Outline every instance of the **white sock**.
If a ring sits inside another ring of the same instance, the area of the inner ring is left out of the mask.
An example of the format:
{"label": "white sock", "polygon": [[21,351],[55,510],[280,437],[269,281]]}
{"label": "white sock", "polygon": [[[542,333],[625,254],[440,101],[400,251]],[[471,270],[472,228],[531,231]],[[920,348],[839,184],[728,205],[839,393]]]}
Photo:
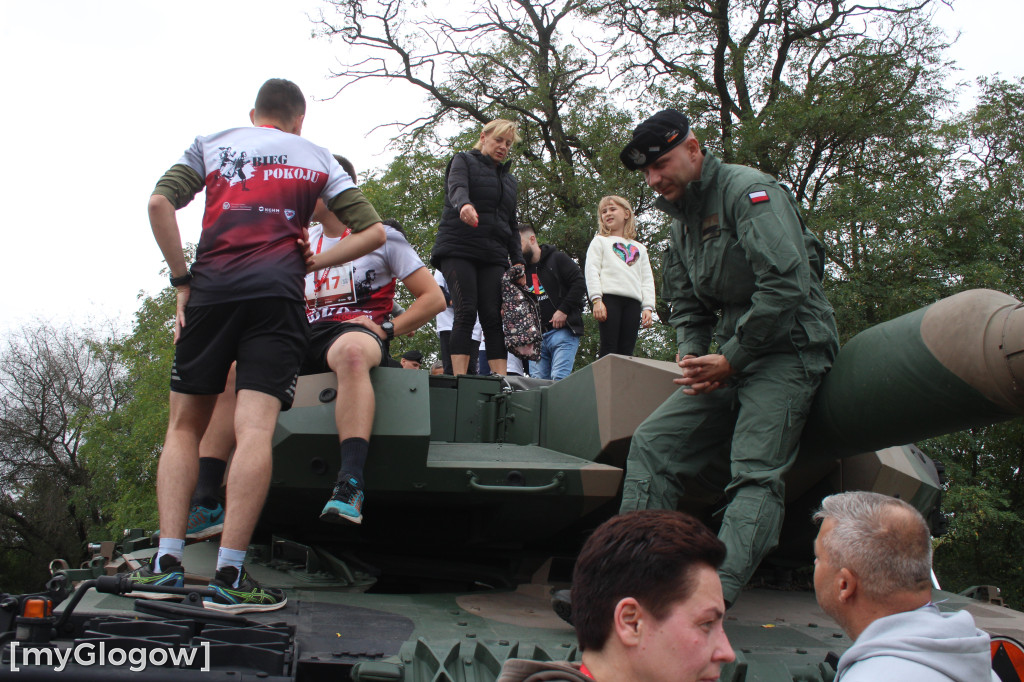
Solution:
{"label": "white sock", "polygon": [[237,588],[242,572],[242,567],[246,554],[246,550],[238,550],[221,547],[218,551],[217,565],[215,569],[219,570],[230,565],[237,569],[237,575],[235,583],[231,586]]}
{"label": "white sock", "polygon": [[163,572],[160,569],[160,558],[164,555],[169,555],[174,557],[181,563],[183,556],[183,551],[185,543],[184,539],[167,538],[161,537],[159,541],[158,551],[153,560],[153,571],[157,573]]}

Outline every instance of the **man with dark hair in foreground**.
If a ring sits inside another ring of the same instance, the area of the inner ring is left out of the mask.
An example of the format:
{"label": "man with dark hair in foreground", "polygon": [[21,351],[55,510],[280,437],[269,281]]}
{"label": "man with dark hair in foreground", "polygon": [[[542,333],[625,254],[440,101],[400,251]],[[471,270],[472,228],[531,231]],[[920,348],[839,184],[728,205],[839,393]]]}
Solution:
{"label": "man with dark hair in foreground", "polygon": [[533,682],[558,680],[612,682],[627,680],[634,682],[692,682],[717,680],[723,664],[736,659],[723,629],[725,606],[717,570],[725,556],[725,546],[711,531],[693,517],[677,511],[651,510],[622,514],[602,524],[586,542],[578,558],[573,575],[572,599],[573,619],[582,653],[582,664],[511,659],[505,663],[497,682]]}
{"label": "man with dark hair in foreground", "polygon": [[891,680],[922,682],[999,682],[991,667],[990,636],[976,628],[972,616],[965,611],[942,613],[932,601],[931,570],[932,547],[929,529],[920,513],[902,500],[872,492],[847,492],[826,497],[813,519],[822,524],[815,545],[814,587],[819,605],[855,642],[838,661],[836,682],[883,682]]}
{"label": "man with dark hair in foreground", "polygon": [[[261,87],[249,116],[253,125],[196,138],[179,161],[160,179],[148,203],[152,231],[168,265],[177,295],[168,431],[159,462],[157,488],[161,529],[158,553],[130,576],[136,585],[183,587],[182,560],[191,499],[198,475],[199,445],[234,362],[237,397],[233,417],[236,452],[227,482],[228,506],[212,589],[216,596],[208,599],[208,608],[238,613],[279,609],[287,602],[281,590],[264,589],[248,576],[242,564],[271,480],[271,439],[279,411],[290,407],[309,332],[304,315],[304,275],[311,271],[322,271],[366,254],[384,243],[385,232],[379,216],[328,150],[300,138],[306,101],[295,83],[273,78]],[[352,237],[309,257],[305,232],[319,198],[351,228]],[[205,187],[206,199],[203,227],[193,267],[186,266],[175,212],[189,203]],[[227,158],[239,160],[229,178],[220,174]]]}

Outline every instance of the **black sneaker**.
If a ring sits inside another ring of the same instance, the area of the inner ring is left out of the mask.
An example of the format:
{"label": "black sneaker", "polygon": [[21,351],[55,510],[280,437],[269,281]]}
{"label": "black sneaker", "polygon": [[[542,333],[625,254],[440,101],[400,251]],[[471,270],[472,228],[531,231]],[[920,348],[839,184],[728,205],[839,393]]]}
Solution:
{"label": "black sneaker", "polygon": [[[165,554],[160,557],[159,564],[160,572],[153,571],[153,566],[156,555],[152,557],[139,568],[130,573],[129,579],[133,585],[143,585],[157,587],[167,586],[180,588],[184,588],[184,573],[183,566],[177,558],[169,554]],[[146,591],[148,592],[130,592],[124,596],[132,598],[159,599],[172,599],[181,598],[182,595]]]}
{"label": "black sneaker", "polygon": [[354,477],[337,484],[333,489],[331,499],[327,502],[320,515],[320,520],[336,523],[350,522],[360,525],[363,518],[361,511],[364,500],[364,494]]}
{"label": "black sneaker", "polygon": [[[282,608],[288,602],[283,590],[262,587],[248,575],[243,566],[240,576],[238,568],[227,566],[217,570],[215,577],[209,584],[209,588],[216,593],[216,597],[205,597],[205,608],[232,613],[240,613],[270,611]],[[237,578],[238,587],[234,587]]]}

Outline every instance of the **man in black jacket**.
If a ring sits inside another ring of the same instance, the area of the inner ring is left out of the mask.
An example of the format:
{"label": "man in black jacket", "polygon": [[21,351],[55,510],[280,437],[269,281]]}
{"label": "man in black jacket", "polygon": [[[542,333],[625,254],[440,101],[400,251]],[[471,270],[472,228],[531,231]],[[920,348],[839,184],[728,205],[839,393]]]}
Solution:
{"label": "man in black jacket", "polygon": [[572,371],[576,354],[584,328],[582,314],[586,290],[585,278],[578,265],[567,255],[549,244],[539,245],[533,227],[528,223],[519,223],[518,227],[527,270],[527,286],[539,301],[543,331],[543,340],[541,356],[536,369],[531,367],[531,377],[557,380],[569,375]]}

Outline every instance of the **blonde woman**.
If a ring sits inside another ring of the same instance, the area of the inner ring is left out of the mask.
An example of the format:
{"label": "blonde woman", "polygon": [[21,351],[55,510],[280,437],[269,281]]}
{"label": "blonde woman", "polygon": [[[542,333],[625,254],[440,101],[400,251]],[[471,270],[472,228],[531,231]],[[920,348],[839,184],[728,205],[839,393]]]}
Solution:
{"label": "blonde woman", "polygon": [[515,121],[497,119],[485,125],[473,150],[456,153],[449,165],[446,175],[444,207],[430,261],[443,275],[447,283],[455,314],[450,340],[452,369],[455,374],[466,374],[470,360],[473,328],[478,315],[483,329],[489,367],[493,373],[505,375],[507,370],[506,352],[501,316],[501,276],[510,265],[524,264],[518,231],[516,207],[517,182],[510,172],[508,158],[512,146],[519,138]]}
{"label": "blonde woman", "polygon": [[647,327],[651,325],[655,299],[654,281],[646,247],[636,240],[636,221],[630,202],[621,197],[612,195],[602,198],[598,208],[598,232],[588,248],[585,271],[587,287],[595,318],[599,323],[600,338],[599,357],[612,353],[627,355],[633,354],[640,325]]}

